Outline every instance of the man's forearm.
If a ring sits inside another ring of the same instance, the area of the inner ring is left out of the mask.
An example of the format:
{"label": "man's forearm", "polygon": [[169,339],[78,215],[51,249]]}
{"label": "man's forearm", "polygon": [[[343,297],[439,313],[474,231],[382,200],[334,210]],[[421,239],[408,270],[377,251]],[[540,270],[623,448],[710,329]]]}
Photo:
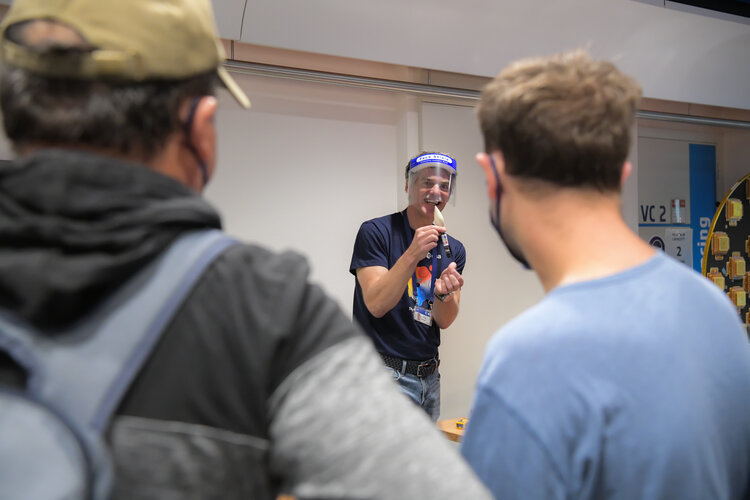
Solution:
{"label": "man's forearm", "polygon": [[457,498],[490,499],[490,496],[457,452],[426,417],[424,412],[405,398],[384,369],[369,340],[361,337],[351,339],[327,349],[298,368],[276,390],[270,400],[270,430],[272,446],[269,453],[271,470],[280,477],[285,490],[300,498],[375,498],[386,499],[423,498],[452,500]]}
{"label": "man's forearm", "polygon": [[416,264],[408,255],[404,253],[391,269],[381,268],[363,268],[357,270],[357,278],[362,288],[364,301],[368,310],[373,316],[380,318],[396,306],[401,299],[408,284],[412,277]]}
{"label": "man's forearm", "polygon": [[447,328],[451,325],[458,315],[460,302],[460,291],[456,291],[448,295],[441,301],[436,296],[433,306],[433,319],[441,329]]}

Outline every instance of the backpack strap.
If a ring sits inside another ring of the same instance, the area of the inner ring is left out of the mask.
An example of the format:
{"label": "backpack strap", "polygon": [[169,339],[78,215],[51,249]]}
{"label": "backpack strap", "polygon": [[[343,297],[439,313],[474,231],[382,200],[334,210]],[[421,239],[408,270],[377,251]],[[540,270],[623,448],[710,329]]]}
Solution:
{"label": "backpack strap", "polygon": [[190,233],[180,238],[166,251],[127,282],[85,318],[65,330],[54,335],[41,335],[6,313],[0,313],[0,345],[31,374],[26,389],[31,396],[46,402],[72,420],[101,433],[105,430],[114,411],[174,314],[205,269],[225,248],[236,242],[217,229]]}
{"label": "backpack strap", "polygon": [[189,233],[181,237],[153,262],[140,271],[109,297],[89,315],[70,327],[53,335],[42,335],[8,311],[0,311],[0,349],[6,352],[29,373],[26,392],[30,398],[43,402],[61,416],[77,436],[85,451],[85,458],[93,481],[91,485],[93,498],[107,498],[113,481],[113,470],[103,434],[117,406],[170,321],[205,269],[224,249],[237,242],[217,230],[203,230]]}

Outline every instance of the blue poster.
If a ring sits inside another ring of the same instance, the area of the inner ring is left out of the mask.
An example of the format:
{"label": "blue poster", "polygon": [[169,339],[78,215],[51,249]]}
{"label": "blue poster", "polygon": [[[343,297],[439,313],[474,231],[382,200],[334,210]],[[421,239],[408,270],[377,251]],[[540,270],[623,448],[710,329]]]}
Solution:
{"label": "blue poster", "polygon": [[712,219],[716,209],[716,148],[712,145],[689,144],[690,197],[690,224],[693,230],[693,268],[700,273],[707,239]]}

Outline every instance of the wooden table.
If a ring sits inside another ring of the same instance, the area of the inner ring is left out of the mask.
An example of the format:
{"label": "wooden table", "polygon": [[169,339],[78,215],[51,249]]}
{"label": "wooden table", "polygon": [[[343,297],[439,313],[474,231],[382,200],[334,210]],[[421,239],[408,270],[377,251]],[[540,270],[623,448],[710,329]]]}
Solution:
{"label": "wooden table", "polygon": [[460,429],[456,427],[456,423],[458,418],[450,419],[439,420],[437,424],[439,429],[445,434],[447,438],[451,440],[451,441],[460,442],[462,438],[464,433],[464,429]]}

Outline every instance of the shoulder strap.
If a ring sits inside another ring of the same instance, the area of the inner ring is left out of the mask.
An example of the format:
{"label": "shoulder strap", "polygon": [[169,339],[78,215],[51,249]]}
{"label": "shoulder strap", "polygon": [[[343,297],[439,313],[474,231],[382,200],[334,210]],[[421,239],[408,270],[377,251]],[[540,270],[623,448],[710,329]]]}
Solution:
{"label": "shoulder strap", "polygon": [[145,361],[165,328],[206,267],[226,248],[236,242],[217,230],[192,232],[177,240],[164,254],[133,277],[91,314],[67,330],[53,337],[40,335],[7,313],[0,313],[0,349],[4,349],[31,374],[27,389],[31,395],[46,402],[71,419],[100,433],[104,430],[121,399]]}

